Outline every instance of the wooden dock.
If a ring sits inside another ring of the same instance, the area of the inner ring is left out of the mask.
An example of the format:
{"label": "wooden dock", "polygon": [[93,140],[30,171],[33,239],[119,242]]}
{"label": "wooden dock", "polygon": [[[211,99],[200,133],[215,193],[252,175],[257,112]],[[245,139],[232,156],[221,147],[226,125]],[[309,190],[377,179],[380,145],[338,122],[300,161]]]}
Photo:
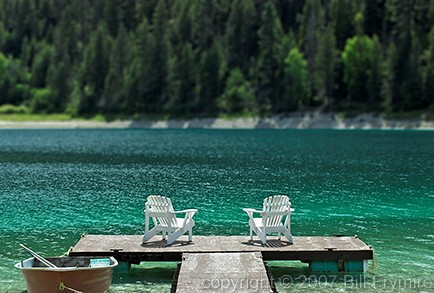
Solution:
{"label": "wooden dock", "polygon": [[290,244],[284,240],[280,241],[270,236],[266,246],[262,246],[259,240],[249,241],[249,236],[193,236],[193,242],[188,242],[186,236],[182,236],[169,247],[160,237],[155,237],[146,243],[142,245],[142,235],[84,235],[68,253],[72,256],[113,256],[119,261],[137,264],[143,261],[181,261],[183,253],[227,253],[260,252],[264,260],[299,260],[304,262],[319,261],[356,261],[373,259],[373,249],[357,237],[321,236],[314,236],[294,237],[294,243]]}
{"label": "wooden dock", "polygon": [[280,241],[275,237],[267,238],[267,245],[262,245],[259,240],[250,241],[248,236],[193,236],[193,242],[188,242],[187,236],[183,236],[169,246],[158,236],[143,244],[141,235],[84,235],[69,252],[69,256],[113,256],[120,262],[131,264],[138,264],[142,261],[182,261],[179,271],[174,279],[172,291],[180,293],[193,292],[275,292],[273,279],[267,270],[263,260],[298,260],[309,264],[310,271],[323,272],[336,272],[340,271],[353,272],[366,272],[368,261],[373,259],[373,249],[357,237],[331,236],[294,237],[294,243],[291,244],[284,240]]}
{"label": "wooden dock", "polygon": [[275,292],[275,287],[273,281],[268,278],[267,271],[263,262],[261,253],[244,252],[242,253],[188,253],[183,255],[183,259],[177,279],[172,290],[178,293],[218,292],[249,292],[268,293]]}

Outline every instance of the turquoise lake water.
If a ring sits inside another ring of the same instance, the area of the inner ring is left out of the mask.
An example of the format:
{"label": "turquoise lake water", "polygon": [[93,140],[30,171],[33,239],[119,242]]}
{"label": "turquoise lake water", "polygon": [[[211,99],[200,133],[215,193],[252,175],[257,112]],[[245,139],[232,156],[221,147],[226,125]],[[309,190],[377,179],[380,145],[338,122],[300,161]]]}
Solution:
{"label": "turquoise lake water", "polygon": [[[434,132],[410,131],[274,130],[0,130],[0,292],[24,292],[25,285],[20,272],[12,266],[28,256],[18,245],[23,243],[46,256],[63,254],[79,240],[81,234],[143,234],[143,208],[148,194],[164,194],[172,198],[175,209],[197,208],[195,235],[248,235],[248,217],[241,209],[246,207],[261,208],[263,198],[271,194],[287,194],[296,210],[292,217],[292,231],[294,236],[357,235],[375,249],[375,261],[370,263],[369,274],[349,276],[339,274],[310,275],[305,264],[298,262],[270,262],[279,292],[305,291],[310,292],[364,292],[369,291],[434,292]],[[143,263],[127,273],[115,274],[111,292],[169,292],[176,263]]]}

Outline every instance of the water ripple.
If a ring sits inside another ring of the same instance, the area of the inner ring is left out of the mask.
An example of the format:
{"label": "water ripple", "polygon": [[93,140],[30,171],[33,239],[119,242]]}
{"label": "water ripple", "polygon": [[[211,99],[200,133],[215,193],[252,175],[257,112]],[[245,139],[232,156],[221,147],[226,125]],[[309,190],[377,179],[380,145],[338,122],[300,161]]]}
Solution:
{"label": "water ripple", "polygon": [[[61,255],[78,240],[81,234],[143,234],[144,206],[148,194],[164,194],[171,197],[176,209],[197,208],[195,235],[248,235],[248,217],[241,209],[248,207],[260,209],[264,198],[271,194],[288,194],[296,211],[292,217],[292,228],[294,235],[332,235],[336,234],[357,235],[375,247],[378,263],[377,276],[427,276],[434,260],[432,256],[433,241],[434,171],[434,134],[430,132],[334,131],[286,131],[150,130],[0,130],[0,255],[4,261],[0,265],[0,276],[9,276],[12,281],[0,280],[0,292],[7,290],[23,290],[24,286],[18,271],[10,270],[13,264],[26,256],[17,245],[22,242],[45,255]],[[173,272],[172,268],[161,271],[163,280],[135,275],[119,277],[114,281],[114,291],[157,288],[167,292]],[[139,267],[134,270],[152,276],[151,270]],[[304,269],[296,268],[294,272],[299,273]]]}

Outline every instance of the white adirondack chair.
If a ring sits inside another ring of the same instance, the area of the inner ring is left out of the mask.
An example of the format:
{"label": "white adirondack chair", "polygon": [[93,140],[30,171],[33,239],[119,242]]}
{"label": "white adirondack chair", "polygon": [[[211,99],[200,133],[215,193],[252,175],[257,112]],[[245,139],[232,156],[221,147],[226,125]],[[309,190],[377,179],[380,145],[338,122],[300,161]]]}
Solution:
{"label": "white adirondack chair", "polygon": [[[266,235],[272,233],[278,233],[278,238],[280,241],[282,233],[287,238],[290,243],[293,243],[293,239],[290,230],[290,218],[291,214],[294,210],[292,207],[288,197],[284,195],[276,195],[264,199],[262,211],[248,208],[242,209],[249,215],[250,233],[250,240],[253,241],[253,231],[257,234],[263,244],[267,243]],[[254,218],[254,213],[257,213],[261,216],[258,218]]]}
{"label": "white adirondack chair", "polygon": [[[163,196],[155,195],[147,196],[147,201],[145,205],[145,234],[143,238],[143,244],[161,231],[162,235],[163,241],[166,237],[167,232],[167,243],[168,245],[172,244],[175,240],[188,231],[189,233],[189,241],[192,241],[192,229],[195,224],[194,220],[192,219],[197,210],[198,209],[190,209],[179,211],[174,211],[170,198]],[[149,229],[150,223],[150,218],[152,218],[154,225],[153,229]],[[185,214],[184,218],[176,218],[177,214]]]}

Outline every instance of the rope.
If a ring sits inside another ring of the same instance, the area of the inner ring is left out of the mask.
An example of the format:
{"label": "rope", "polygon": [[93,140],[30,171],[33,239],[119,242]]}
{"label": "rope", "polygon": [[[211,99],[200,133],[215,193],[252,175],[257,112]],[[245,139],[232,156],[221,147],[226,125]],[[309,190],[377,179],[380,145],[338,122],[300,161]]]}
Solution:
{"label": "rope", "polygon": [[72,292],[77,293],[84,293],[84,292],[77,290],[74,289],[66,286],[65,285],[63,282],[60,282],[59,286],[59,290],[62,291],[64,291],[66,289]]}

